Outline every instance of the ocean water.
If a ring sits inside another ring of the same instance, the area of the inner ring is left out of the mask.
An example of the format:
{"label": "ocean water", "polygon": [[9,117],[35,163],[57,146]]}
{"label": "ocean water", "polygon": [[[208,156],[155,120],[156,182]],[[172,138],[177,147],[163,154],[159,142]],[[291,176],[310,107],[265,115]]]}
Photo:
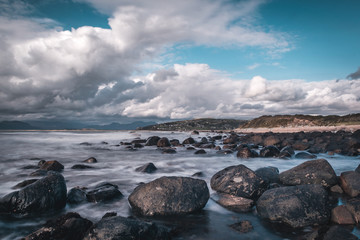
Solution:
{"label": "ocean water", "polygon": [[[9,219],[0,218],[0,239],[18,239],[27,235],[37,229],[49,219],[66,212],[77,212],[83,217],[97,223],[106,212],[116,212],[121,216],[131,216],[132,214],[127,198],[133,190],[139,183],[151,181],[162,176],[184,176],[189,177],[198,172],[202,172],[204,177],[199,177],[207,182],[211,194],[210,181],[211,177],[217,172],[228,166],[243,164],[253,170],[263,167],[272,166],[279,168],[280,172],[291,168],[305,161],[304,159],[295,159],[285,160],[274,158],[258,158],[246,160],[237,158],[236,153],[224,155],[216,153],[216,150],[206,149],[207,154],[197,155],[183,147],[176,147],[177,154],[164,154],[154,146],[146,147],[131,152],[119,142],[129,142],[135,139],[146,139],[151,136],[166,137],[182,141],[191,136],[199,141],[202,137],[219,135],[219,133],[200,133],[200,135],[192,135],[188,132],[117,131],[17,131],[13,132],[0,132],[0,197],[14,191],[13,186],[22,181],[34,178],[28,175],[36,170],[23,168],[27,165],[37,165],[39,159],[50,160],[56,160],[63,164],[65,168],[62,173],[66,180],[68,190],[76,186],[85,187],[93,187],[102,182],[110,182],[118,185],[120,190],[125,197],[119,200],[108,203],[88,203],[75,206],[67,206],[63,211],[50,215],[43,215],[38,217]],[[151,220],[175,226],[181,229],[175,239],[291,239],[302,232],[280,232],[262,221],[253,213],[234,213],[223,208],[210,199],[202,212],[185,216],[173,218],[157,218]],[[317,158],[324,158],[328,160],[338,175],[344,171],[354,170],[360,163],[360,157],[349,157],[338,155],[319,154]],[[233,230],[228,226],[242,220],[249,220],[255,229],[251,232],[242,234]],[[70,169],[73,165],[78,164],[90,157],[95,157],[99,162],[91,165],[95,168],[82,170]],[[135,168],[150,162],[154,163],[158,169],[155,173],[149,174],[136,172]],[[221,145],[221,141],[217,141],[216,145]],[[80,144],[85,142],[89,145]],[[357,233],[357,228],[353,231]]]}

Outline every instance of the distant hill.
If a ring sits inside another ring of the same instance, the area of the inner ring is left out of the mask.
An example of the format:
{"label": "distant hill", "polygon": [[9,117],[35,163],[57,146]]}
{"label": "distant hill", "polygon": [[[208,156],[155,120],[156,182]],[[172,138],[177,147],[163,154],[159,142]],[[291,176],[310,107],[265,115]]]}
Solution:
{"label": "distant hill", "polygon": [[350,125],[360,125],[360,113],[356,114],[351,114],[343,116],[332,115],[326,116],[297,115],[277,115],[271,116],[267,115],[256,118],[248,122],[241,126],[241,128],[264,128],[287,127],[310,126],[327,126]]}
{"label": "distant hill", "polygon": [[241,125],[247,122],[243,120],[227,119],[200,118],[202,119],[198,119],[179,121],[163,123],[139,128],[137,129],[142,130],[150,130],[171,131],[180,131],[203,130],[232,130],[237,128]]}
{"label": "distant hill", "polygon": [[155,122],[149,122],[138,121],[134,122],[126,124],[120,124],[115,122],[110,124],[104,125],[95,125],[87,126],[86,128],[90,129],[105,130],[134,130],[140,127],[148,126],[149,125],[153,125],[157,123]]}
{"label": "distant hill", "polygon": [[40,128],[38,128],[33,126],[25,122],[19,121],[3,121],[1,122],[0,123],[0,130],[35,130]]}

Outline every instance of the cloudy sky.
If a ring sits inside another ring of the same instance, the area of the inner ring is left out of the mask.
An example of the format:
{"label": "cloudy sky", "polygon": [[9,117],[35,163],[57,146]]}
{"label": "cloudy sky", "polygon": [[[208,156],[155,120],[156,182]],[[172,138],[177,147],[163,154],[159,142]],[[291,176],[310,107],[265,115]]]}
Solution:
{"label": "cloudy sky", "polygon": [[360,112],[360,1],[354,0],[184,0],[0,0],[0,120],[71,120],[92,123],[128,122],[137,119],[168,120],[206,117],[247,119],[267,114],[334,114],[341,115]]}

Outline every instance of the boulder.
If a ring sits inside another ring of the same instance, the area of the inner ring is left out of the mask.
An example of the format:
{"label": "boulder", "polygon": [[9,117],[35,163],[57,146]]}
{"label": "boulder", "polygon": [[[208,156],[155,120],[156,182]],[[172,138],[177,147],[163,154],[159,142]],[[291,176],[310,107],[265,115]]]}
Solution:
{"label": "boulder", "polygon": [[97,163],[98,162],[96,158],[95,157],[91,157],[87,159],[82,162],[89,163]]}
{"label": "boulder", "polygon": [[218,192],[230,194],[235,196],[253,199],[256,199],[266,190],[268,186],[264,180],[260,177],[255,174],[252,170],[248,168],[244,165],[240,164],[240,165],[228,167],[216,173],[211,179],[211,188]]}
{"label": "boulder", "polygon": [[37,181],[39,179],[28,179],[30,180],[25,180],[19,183],[12,187],[12,189],[17,189],[25,187]]}
{"label": "boulder", "polygon": [[163,137],[159,139],[157,143],[157,147],[163,148],[164,147],[170,147],[171,145],[169,139],[165,137]]}
{"label": "boulder", "polygon": [[163,154],[175,154],[176,152],[176,150],[172,148],[163,148],[162,151]]}
{"label": "boulder", "polygon": [[67,194],[67,202],[70,204],[78,204],[84,202],[88,201],[87,200],[86,192],[82,188],[76,187],[75,187],[71,189],[70,190]]}
{"label": "boulder", "polygon": [[53,240],[62,239],[66,239],[79,240],[83,239],[85,234],[93,224],[92,222],[87,219],[82,218],[78,213],[70,212],[54,220],[51,220],[46,223],[45,226],[25,237],[24,240],[34,240],[55,239]]}
{"label": "boulder", "polygon": [[87,192],[86,197],[87,195],[87,200],[91,202],[103,202],[110,201],[123,197],[123,194],[118,190],[118,186],[110,183],[105,182],[97,185],[94,190]]}
{"label": "boulder", "polygon": [[171,141],[170,139],[170,144],[173,146],[180,146],[181,144],[179,140],[177,139],[172,139]]}
{"label": "boulder", "polygon": [[354,218],[353,217],[350,211],[344,205],[340,205],[331,210],[331,221],[337,224],[351,224],[349,225],[355,224]]}
{"label": "boulder", "polygon": [[280,153],[279,149],[277,147],[270,145],[272,146],[267,146],[261,149],[260,152],[260,157],[278,157]]}
{"label": "boulder", "polygon": [[253,227],[250,221],[246,220],[244,220],[230,225],[228,226],[235,230],[241,233],[245,233],[249,232],[253,230]]}
{"label": "boulder", "polygon": [[185,145],[186,144],[194,144],[195,142],[195,140],[191,137],[187,138],[181,143]]}
{"label": "boulder", "polygon": [[316,155],[306,152],[299,152],[295,154],[295,158],[298,159],[316,159],[317,157]]}
{"label": "boulder", "polygon": [[298,228],[318,224],[325,224],[329,221],[330,217],[329,201],[327,191],[320,185],[311,184],[313,185],[305,185],[282,187],[270,189],[263,193],[257,202],[257,211],[260,217],[275,223],[282,223],[294,228]]}
{"label": "boulder", "polygon": [[154,223],[141,221],[136,219],[127,218],[119,216],[114,216],[101,219],[98,223],[94,224],[86,234],[83,240],[122,240],[132,240],[136,239],[147,240],[169,240],[170,238],[169,230],[162,226],[158,225]]}
{"label": "boulder", "polygon": [[294,149],[290,146],[287,146],[283,147],[280,151],[280,153],[282,153],[286,152],[287,153],[291,156],[295,154],[295,153]]}
{"label": "boulder", "polygon": [[360,173],[360,163],[357,168],[356,167],[355,172]]}
{"label": "boulder", "polygon": [[67,191],[64,177],[60,173],[49,171],[45,177],[40,179],[33,183],[18,191],[13,192],[1,198],[0,203],[0,213],[19,214],[28,214],[45,212],[51,210],[62,209],[66,204]]}
{"label": "boulder", "polygon": [[327,160],[323,159],[319,159],[317,160],[310,160],[303,163],[284,172],[280,173],[280,181],[285,185],[293,185],[314,184],[320,184],[325,187],[329,188],[337,183],[337,177],[332,167]]}
{"label": "boulder", "polygon": [[278,168],[269,166],[270,167],[263,167],[256,170],[255,173],[264,180],[267,184],[274,183],[278,183],[280,182],[279,175],[279,170]]}
{"label": "boulder", "polygon": [[142,166],[135,169],[135,171],[140,172],[148,173],[152,173],[156,171],[157,170],[156,166],[152,163],[150,163],[152,162],[148,163]]}
{"label": "boulder", "polygon": [[202,209],[206,204],[209,198],[209,191],[206,182],[202,180],[185,177],[162,177],[148,183],[140,185],[133,190],[128,199],[130,204],[135,212],[145,216],[162,215],[174,215],[190,213]]}
{"label": "boulder", "polygon": [[250,212],[255,204],[253,200],[241,197],[234,196],[229,194],[221,193],[215,193],[211,195],[211,199],[218,203],[220,205],[232,211],[237,212]]}
{"label": "boulder", "polygon": [[340,178],[340,182],[341,186],[345,193],[349,195],[351,197],[355,197],[359,195],[360,193],[360,173],[359,173],[355,171],[349,171],[341,173]]}
{"label": "boulder", "polygon": [[156,146],[158,142],[160,139],[160,137],[156,136],[152,136],[148,138],[145,144],[145,146]]}
{"label": "boulder", "polygon": [[71,169],[81,169],[79,170],[88,169],[93,169],[94,167],[82,164],[76,164],[72,166]]}
{"label": "boulder", "polygon": [[360,221],[360,199],[358,198],[354,198],[349,200],[348,200],[346,204],[346,208],[350,211],[356,222],[357,223],[359,223]]}
{"label": "boulder", "polygon": [[54,160],[55,161],[47,161],[41,165],[40,169],[43,170],[50,171],[54,171],[61,172],[64,168],[64,166],[60,163],[58,161]]}
{"label": "boulder", "polygon": [[198,150],[197,150],[193,153],[196,154],[206,154],[206,151],[204,149],[200,149]]}
{"label": "boulder", "polygon": [[265,137],[263,141],[264,146],[279,145],[281,142],[280,138],[278,136],[274,135],[270,135],[270,136]]}
{"label": "boulder", "polygon": [[237,157],[239,158],[243,158],[247,159],[248,158],[254,158],[259,156],[257,152],[253,150],[252,150],[247,146],[241,146],[243,147],[238,147]]}
{"label": "boulder", "polygon": [[323,240],[358,240],[358,237],[357,237],[351,233],[352,231],[352,230],[343,226],[335,225],[333,226],[331,226],[327,232],[325,234],[323,238]]}

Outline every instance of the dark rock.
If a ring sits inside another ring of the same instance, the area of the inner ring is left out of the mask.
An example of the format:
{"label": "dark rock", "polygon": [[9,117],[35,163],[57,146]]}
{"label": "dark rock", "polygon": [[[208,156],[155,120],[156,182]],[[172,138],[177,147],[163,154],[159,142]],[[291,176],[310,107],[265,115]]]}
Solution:
{"label": "dark rock", "polygon": [[293,144],[292,143],[292,148],[296,150],[302,151],[306,150],[310,147],[309,143],[305,142],[298,142],[300,141],[297,142]]}
{"label": "dark rock", "polygon": [[160,140],[160,137],[156,136],[152,136],[148,138],[145,144],[145,146],[156,146],[158,141]]}
{"label": "dark rock", "polygon": [[169,139],[165,137],[163,137],[159,139],[157,143],[157,147],[163,148],[164,147],[170,147],[171,145]]}
{"label": "dark rock", "polygon": [[77,187],[70,189],[70,190],[67,195],[67,202],[70,204],[78,204],[84,202],[88,201],[87,200],[86,192],[82,189],[78,187]]}
{"label": "dark rock", "polygon": [[214,149],[218,151],[222,150],[221,149],[221,147],[220,146],[216,146]]}
{"label": "dark rock", "polygon": [[194,144],[195,142],[195,140],[191,137],[189,138],[187,138],[181,143],[185,145],[186,144]]}
{"label": "dark rock", "polygon": [[320,185],[310,184],[312,185],[304,185],[285,187],[275,188],[265,191],[257,202],[257,211],[260,217],[275,223],[283,223],[291,227],[296,228],[308,226],[316,224],[324,224],[328,222],[330,218],[330,213],[328,195],[326,190]]}
{"label": "dark rock", "polygon": [[317,157],[316,155],[306,152],[297,152],[299,153],[295,154],[295,158],[298,159],[316,159]]}
{"label": "dark rock", "polygon": [[135,144],[133,145],[138,144],[146,144],[147,140],[145,139],[135,139],[131,141],[131,144]]}
{"label": "dark rock", "polygon": [[291,156],[295,154],[295,153],[294,149],[290,146],[287,146],[283,147],[280,151],[280,153],[282,153],[286,152],[287,153]]}
{"label": "dark rock", "polygon": [[358,238],[350,232],[353,232],[349,229],[345,227],[337,225],[333,226],[331,226],[324,236],[323,240],[358,240]]}
{"label": "dark rock", "polygon": [[172,139],[171,141],[170,139],[170,144],[173,146],[180,146],[181,144],[179,140],[177,139]]}
{"label": "dark rock", "polygon": [[222,193],[215,193],[211,195],[211,199],[212,199],[220,205],[232,211],[237,212],[250,212],[255,204],[256,203],[252,200],[247,198],[239,197],[233,195]]}
{"label": "dark rock", "polygon": [[0,201],[0,213],[21,214],[27,214],[45,212],[50,210],[54,210],[63,208],[66,204],[66,197],[67,195],[66,184],[63,176],[57,172],[49,171],[46,177],[40,179],[33,183],[18,191],[13,192],[3,197]]}
{"label": "dark rock", "polygon": [[90,169],[94,168],[94,167],[82,164],[78,164],[74,165],[70,168],[73,169]]}
{"label": "dark rock", "polygon": [[340,205],[331,210],[331,221],[337,224],[355,224],[354,218],[353,217],[350,211],[344,205]]}
{"label": "dark rock", "polygon": [[206,154],[206,151],[203,149],[202,149],[195,151],[194,154]]}
{"label": "dark rock", "polygon": [[108,142],[104,141],[102,141],[101,144],[106,145],[108,145]]}
{"label": "dark rock", "polygon": [[64,166],[60,163],[58,161],[54,160],[55,161],[47,161],[39,168],[42,170],[50,171],[54,171],[61,172],[64,168]]}
{"label": "dark rock", "polygon": [[89,163],[97,163],[98,162],[96,158],[95,157],[91,157],[87,159],[82,162]]}
{"label": "dark rock", "polygon": [[209,143],[207,144],[200,144],[199,147],[202,148],[212,149],[216,147],[214,143]]}
{"label": "dark rock", "polygon": [[29,169],[37,169],[40,167],[33,165],[27,165],[21,168],[22,169],[26,169],[24,170]]}
{"label": "dark rock", "polygon": [[118,190],[118,186],[115,185],[110,183],[104,183],[97,185],[94,190],[87,192],[86,197],[87,195],[87,200],[91,202],[102,202],[111,201],[123,197],[123,194]]}
{"label": "dark rock", "polygon": [[279,156],[278,157],[282,159],[289,159],[293,156],[288,152],[284,151],[285,152],[280,152]]}
{"label": "dark rock", "polygon": [[83,142],[78,145],[88,146],[92,146],[92,144],[88,142]]}
{"label": "dark rock", "polygon": [[357,168],[356,167],[355,172],[360,173],[360,163]]}
{"label": "dark rock", "polygon": [[341,173],[340,178],[340,182],[341,186],[345,193],[352,197],[355,197],[359,195],[360,193],[360,173],[359,173],[355,171],[349,171]]}
{"label": "dark rock", "polygon": [[202,180],[185,177],[162,177],[148,183],[140,185],[133,190],[128,199],[130,204],[135,212],[146,216],[161,215],[176,215],[189,213],[200,210],[205,206],[209,198],[209,191],[206,182]]}
{"label": "dark rock", "polygon": [[257,175],[263,179],[267,184],[274,183],[280,183],[279,174],[279,169],[275,167],[264,167],[260,168],[255,171],[256,175]]}
{"label": "dark rock", "polygon": [[156,171],[157,170],[156,166],[152,163],[148,163],[144,165],[135,169],[135,171],[140,172],[148,173],[152,173]]}
{"label": "dark rock", "polygon": [[226,149],[228,150],[220,150],[215,153],[220,154],[224,154],[224,155],[228,154],[232,154],[234,152],[231,150]]}
{"label": "dark rock", "polygon": [[143,148],[144,146],[140,143],[134,143],[133,146],[135,148]]}
{"label": "dark rock", "polygon": [[168,229],[154,223],[141,221],[139,220],[127,218],[119,216],[115,216],[101,219],[98,223],[94,224],[92,228],[87,232],[83,240],[135,240],[170,240],[170,235]]}
{"label": "dark rock", "polygon": [[237,157],[240,158],[246,158],[244,159],[250,158],[254,158],[259,156],[257,152],[251,149],[247,146],[243,146],[238,148]]}
{"label": "dark rock", "polygon": [[114,217],[118,215],[117,214],[116,212],[107,212],[102,218],[102,219],[110,217]]}
{"label": "dark rock", "polygon": [[342,194],[343,192],[342,188],[337,184],[333,186],[330,188],[331,193],[332,192],[333,193]]}
{"label": "dark rock", "polygon": [[246,233],[252,231],[253,229],[253,227],[250,221],[246,220],[242,221],[240,221],[240,222],[229,225],[229,227],[230,227],[235,230],[242,233]]}
{"label": "dark rock", "polygon": [[25,187],[37,181],[39,179],[28,179],[30,180],[25,180],[19,183],[12,187],[12,189],[17,189]]}
{"label": "dark rock", "polygon": [[29,235],[24,238],[26,240],[40,240],[51,239],[58,240],[62,239],[81,240],[90,227],[93,225],[91,221],[83,218],[77,213],[70,212],[58,218],[47,222],[44,227],[43,227]]}
{"label": "dark rock", "polygon": [[277,147],[273,146],[267,146],[263,148],[260,151],[260,157],[278,157],[280,153],[279,149]]}
{"label": "dark rock", "polygon": [[229,149],[234,150],[238,147],[237,144],[227,144],[223,146],[223,149]]}
{"label": "dark rock", "polygon": [[199,135],[199,131],[195,130],[194,131],[193,130],[191,134],[194,135]]}
{"label": "dark rock", "polygon": [[36,170],[36,171],[31,173],[30,176],[46,176],[48,172],[47,170],[43,170],[39,169],[40,170]]}
{"label": "dark rock", "polygon": [[39,164],[37,165],[39,168],[43,166],[46,162],[45,160],[41,160],[37,163]]}
{"label": "dark rock", "polygon": [[313,184],[320,184],[325,187],[329,188],[337,183],[337,177],[333,169],[326,159],[319,159],[317,160],[310,160],[303,163],[295,167],[281,173],[280,174],[280,181],[285,185],[292,185]]}
{"label": "dark rock", "polygon": [[202,137],[200,141],[201,144],[204,144],[208,143],[208,139],[206,137]]}
{"label": "dark rock", "polygon": [[202,172],[197,172],[193,174],[192,177],[204,177],[204,173]]}
{"label": "dark rock", "polygon": [[266,182],[261,178],[255,174],[252,170],[241,164],[240,165],[228,167],[216,173],[211,179],[211,188],[218,192],[230,194],[235,196],[253,199],[257,199],[267,188]]}
{"label": "dark rock", "polygon": [[222,135],[218,135],[211,137],[215,140],[221,140],[222,139]]}
{"label": "dark rock", "polygon": [[163,150],[162,148],[162,153],[165,154],[175,154],[176,152],[176,150],[172,148],[164,148]]}
{"label": "dark rock", "polygon": [[197,150],[193,147],[188,147],[185,149],[190,150]]}
{"label": "dark rock", "polygon": [[349,200],[346,202],[346,207],[351,213],[354,218],[354,219],[358,224],[360,221],[360,199],[358,198],[354,198]]}
{"label": "dark rock", "polygon": [[281,141],[279,137],[274,135],[270,135],[270,136],[264,138],[263,143],[264,146],[275,146],[279,145]]}

